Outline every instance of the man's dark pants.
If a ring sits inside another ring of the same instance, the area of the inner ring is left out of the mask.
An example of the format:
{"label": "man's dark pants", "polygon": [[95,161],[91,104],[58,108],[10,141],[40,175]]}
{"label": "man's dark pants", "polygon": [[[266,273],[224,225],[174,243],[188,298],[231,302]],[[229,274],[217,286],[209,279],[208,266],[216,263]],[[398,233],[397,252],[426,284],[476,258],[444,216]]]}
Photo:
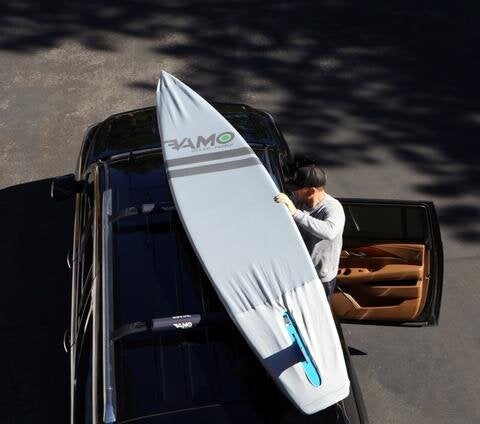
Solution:
{"label": "man's dark pants", "polygon": [[327,282],[322,282],[323,285],[326,293],[328,299],[331,295],[332,295],[335,289],[336,285],[336,276],[335,278]]}

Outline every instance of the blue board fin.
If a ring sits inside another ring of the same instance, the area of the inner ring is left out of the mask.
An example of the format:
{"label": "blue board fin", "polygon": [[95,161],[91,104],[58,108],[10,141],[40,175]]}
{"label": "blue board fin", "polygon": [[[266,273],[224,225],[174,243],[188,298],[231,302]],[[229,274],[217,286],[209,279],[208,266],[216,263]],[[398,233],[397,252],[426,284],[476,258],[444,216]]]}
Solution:
{"label": "blue board fin", "polygon": [[319,373],[301,337],[293,320],[288,312],[284,312],[283,317],[286,327],[288,333],[294,345],[298,347],[300,358],[300,362],[301,362],[308,380],[315,387],[319,387],[321,384],[321,378]]}

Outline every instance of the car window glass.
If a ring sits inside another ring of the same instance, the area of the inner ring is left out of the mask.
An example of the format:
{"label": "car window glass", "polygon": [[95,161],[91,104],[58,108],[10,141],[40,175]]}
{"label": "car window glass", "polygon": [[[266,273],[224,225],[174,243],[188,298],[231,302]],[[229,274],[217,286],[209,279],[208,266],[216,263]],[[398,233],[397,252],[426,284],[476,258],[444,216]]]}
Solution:
{"label": "car window glass", "polygon": [[425,209],[422,205],[416,206],[365,204],[348,204],[348,201],[343,203],[345,212],[346,220],[343,238],[379,238],[415,241],[413,240],[424,241],[426,237],[426,218]]}
{"label": "car window glass", "polygon": [[248,143],[259,143],[269,141],[271,137],[266,127],[259,122],[258,117],[255,119],[251,119],[250,114],[242,113],[228,113],[224,114],[225,118],[229,121],[247,142]]}
{"label": "car window glass", "polygon": [[278,158],[279,158],[280,168],[282,173],[283,181],[289,181],[292,177],[292,171],[291,167],[288,162],[287,157],[284,153],[279,153]]}
{"label": "car window glass", "polygon": [[273,180],[278,189],[281,191],[281,183],[282,179],[278,164],[278,162],[275,158],[275,152],[271,150],[266,148],[260,149],[254,149],[255,153],[262,163]]}
{"label": "car window glass", "polygon": [[100,127],[95,137],[95,142],[91,151],[89,161],[90,162],[100,157],[112,155],[122,152],[148,148],[160,146],[160,140],[158,134],[158,128],[155,110],[149,109],[150,110],[137,111],[108,118]]}
{"label": "car window glass", "polygon": [[254,151],[255,153],[267,170],[269,170],[269,164],[267,160],[266,151],[265,149],[254,149]]}
{"label": "car window glass", "polygon": [[280,159],[278,155],[277,151],[270,149],[268,151],[269,159],[271,170],[271,175],[279,191],[283,191],[282,185],[281,182],[284,181],[280,165]]}

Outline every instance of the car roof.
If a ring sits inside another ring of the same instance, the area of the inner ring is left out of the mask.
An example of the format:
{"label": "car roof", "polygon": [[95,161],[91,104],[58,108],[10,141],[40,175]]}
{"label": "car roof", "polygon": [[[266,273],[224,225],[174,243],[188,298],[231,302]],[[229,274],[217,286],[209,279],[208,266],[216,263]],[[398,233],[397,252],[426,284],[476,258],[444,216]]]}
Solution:
{"label": "car roof", "polygon": [[[302,415],[284,396],[272,382],[232,323],[226,318],[220,325],[178,333],[151,333],[132,334],[115,342],[115,373],[118,422],[144,417],[145,423],[180,422],[204,421],[209,417],[216,422],[281,422],[302,422],[336,423],[341,414],[337,405],[315,415],[317,420]],[[169,207],[173,205],[160,150],[133,157],[125,157],[109,161],[103,168],[112,192],[112,214],[130,207],[153,204],[166,206],[163,211],[150,215],[134,215],[115,221],[112,230],[112,266],[114,327],[119,328],[130,323],[180,315],[225,313],[224,308],[195,255],[177,213]],[[262,150],[257,150],[257,154],[262,160]]]}

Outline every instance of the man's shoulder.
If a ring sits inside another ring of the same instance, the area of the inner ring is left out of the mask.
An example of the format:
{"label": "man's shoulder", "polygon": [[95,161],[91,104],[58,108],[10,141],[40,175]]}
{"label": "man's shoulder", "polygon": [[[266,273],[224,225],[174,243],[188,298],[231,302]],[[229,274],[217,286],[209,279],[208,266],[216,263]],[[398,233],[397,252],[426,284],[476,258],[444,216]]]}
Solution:
{"label": "man's shoulder", "polygon": [[333,196],[327,193],[326,194],[326,202],[332,204],[341,205],[340,201]]}
{"label": "man's shoulder", "polygon": [[341,211],[343,214],[343,207],[340,201],[331,195],[327,193],[326,195],[327,197],[326,201],[326,205],[329,209],[330,208]]}

